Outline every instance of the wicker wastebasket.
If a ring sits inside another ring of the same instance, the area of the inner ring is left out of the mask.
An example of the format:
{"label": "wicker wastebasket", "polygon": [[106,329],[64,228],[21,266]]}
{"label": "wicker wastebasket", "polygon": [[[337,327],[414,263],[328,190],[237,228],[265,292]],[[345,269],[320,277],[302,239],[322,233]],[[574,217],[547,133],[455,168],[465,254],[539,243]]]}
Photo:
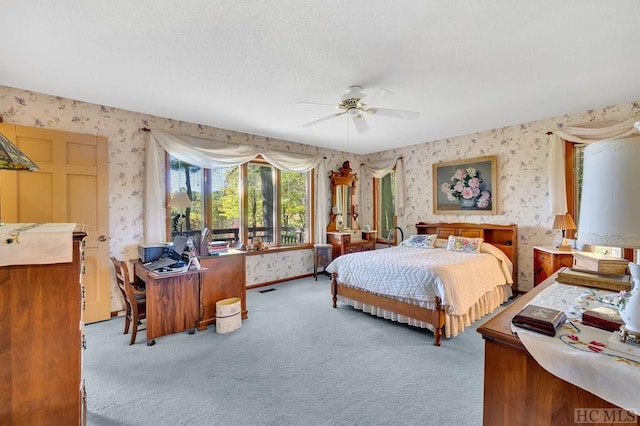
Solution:
{"label": "wicker wastebasket", "polygon": [[241,299],[238,297],[234,297],[221,300],[216,303],[216,333],[228,333],[236,330],[241,327]]}

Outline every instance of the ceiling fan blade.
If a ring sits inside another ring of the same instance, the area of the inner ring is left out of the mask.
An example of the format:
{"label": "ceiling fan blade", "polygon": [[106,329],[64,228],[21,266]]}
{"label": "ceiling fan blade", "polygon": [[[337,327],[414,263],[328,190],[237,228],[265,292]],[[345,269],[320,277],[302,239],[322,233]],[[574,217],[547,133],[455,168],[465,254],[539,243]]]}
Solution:
{"label": "ceiling fan blade", "polygon": [[368,132],[369,128],[369,127],[364,117],[361,113],[360,113],[352,115],[355,127],[360,134]]}
{"label": "ceiling fan blade", "polygon": [[346,111],[338,113],[329,115],[313,121],[307,123],[302,126],[304,127],[308,127],[316,125],[335,117],[342,115],[346,113]]}
{"label": "ceiling fan blade", "polygon": [[324,107],[328,107],[336,109],[340,109],[339,108],[337,105],[333,104],[314,103],[307,102],[296,102],[296,104],[305,105],[320,106]]}
{"label": "ceiling fan blade", "polygon": [[368,105],[369,104],[376,104],[380,101],[388,96],[393,94],[392,92],[386,89],[382,88],[375,88],[377,89],[373,89],[372,94],[368,95],[366,100]]}
{"label": "ceiling fan blade", "polygon": [[397,118],[414,120],[419,117],[419,112],[411,111],[398,110],[394,109],[381,108],[369,107],[366,111],[373,114],[390,117]]}

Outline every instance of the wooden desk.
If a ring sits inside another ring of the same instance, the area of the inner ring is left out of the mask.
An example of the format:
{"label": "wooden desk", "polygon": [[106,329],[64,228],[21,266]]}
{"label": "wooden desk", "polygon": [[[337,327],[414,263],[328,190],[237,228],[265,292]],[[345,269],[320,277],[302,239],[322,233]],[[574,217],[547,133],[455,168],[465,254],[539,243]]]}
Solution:
{"label": "wooden desk", "polygon": [[173,274],[157,274],[150,271],[138,260],[133,260],[135,279],[137,285],[144,281],[146,289],[146,317],[147,325],[146,332],[148,345],[155,344],[154,338],[186,330],[195,330],[199,316],[199,294],[201,275],[205,270],[191,271]]}
{"label": "wooden desk", "polygon": [[[485,340],[484,395],[483,425],[574,425],[574,410],[579,408],[598,409],[618,407],[584,390],[553,375],[540,366],[528,352],[517,336],[511,332],[511,320],[534,296],[555,282],[556,272],[541,284],[517,299],[502,312],[490,319],[478,329]],[[633,424],[640,425],[639,417]]]}

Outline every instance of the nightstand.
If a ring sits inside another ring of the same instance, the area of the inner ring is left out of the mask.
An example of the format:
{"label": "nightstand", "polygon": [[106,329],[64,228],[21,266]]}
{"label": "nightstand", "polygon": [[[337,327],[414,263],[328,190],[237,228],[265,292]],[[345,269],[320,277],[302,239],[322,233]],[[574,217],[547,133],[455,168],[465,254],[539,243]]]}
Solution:
{"label": "nightstand", "polygon": [[[324,270],[328,264],[332,261],[332,252],[333,246],[330,244],[314,244],[314,277],[317,282],[318,268],[322,267]],[[327,273],[323,270],[322,272]]]}
{"label": "nightstand", "polygon": [[534,286],[536,286],[542,282],[556,271],[562,267],[573,267],[573,257],[574,251],[562,251],[552,247],[534,247],[534,259],[533,263],[534,267]]}

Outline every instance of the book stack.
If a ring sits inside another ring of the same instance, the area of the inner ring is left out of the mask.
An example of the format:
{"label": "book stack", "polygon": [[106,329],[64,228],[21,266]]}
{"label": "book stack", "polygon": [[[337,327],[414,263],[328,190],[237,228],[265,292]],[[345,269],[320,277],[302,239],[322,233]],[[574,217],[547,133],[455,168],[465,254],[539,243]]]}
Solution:
{"label": "book stack", "polygon": [[607,274],[590,271],[575,269],[570,269],[566,268],[559,272],[556,281],[561,283],[581,286],[586,287],[592,287],[612,291],[631,290],[631,279],[630,275]]}
{"label": "book stack", "polygon": [[512,320],[513,325],[522,328],[530,330],[550,336],[555,336],[557,328],[567,320],[566,314],[564,312],[534,305],[527,305],[524,309],[519,312]]}
{"label": "book stack", "polygon": [[214,255],[222,253],[227,251],[229,244],[228,242],[224,241],[212,241],[208,243],[207,248],[208,252],[210,255]]}

